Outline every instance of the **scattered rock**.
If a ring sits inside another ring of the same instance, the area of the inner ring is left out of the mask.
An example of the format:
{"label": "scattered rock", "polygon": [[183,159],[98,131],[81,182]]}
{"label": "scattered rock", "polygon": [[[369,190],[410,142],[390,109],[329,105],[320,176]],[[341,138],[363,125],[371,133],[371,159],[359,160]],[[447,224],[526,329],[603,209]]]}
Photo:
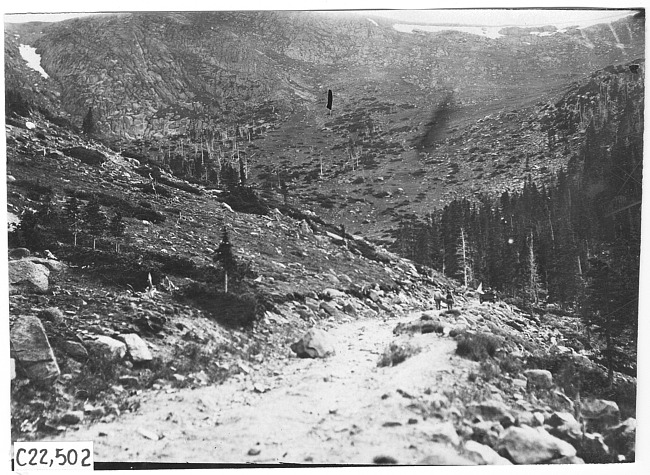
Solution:
{"label": "scattered rock", "polygon": [[321,302],[319,306],[321,308],[320,309],[324,310],[327,314],[334,317],[338,316],[340,312],[330,303],[328,302]]}
{"label": "scattered rock", "polygon": [[383,292],[381,293],[378,291],[374,290],[370,290],[369,294],[369,298],[374,302],[378,302],[380,299]]}
{"label": "scattered rock", "polygon": [[124,343],[107,336],[102,335],[97,337],[93,340],[89,340],[85,342],[92,352],[102,355],[108,359],[113,360],[120,360],[126,355],[126,346]]}
{"label": "scattered rock", "polygon": [[402,424],[401,422],[393,421],[387,421],[382,424],[382,427],[397,427],[402,426]]}
{"label": "scattered rock", "polygon": [[9,250],[9,259],[21,259],[29,257],[31,254],[30,250],[26,248],[16,248]]}
{"label": "scattered rock", "polygon": [[50,272],[48,268],[40,264],[29,261],[25,259],[8,261],[9,286],[10,294],[14,293],[18,293],[23,289],[40,293],[46,293],[49,288],[49,276]]}
{"label": "scattered rock", "polygon": [[563,425],[575,425],[579,426],[578,422],[572,414],[567,412],[555,412],[546,419],[545,423],[553,427],[559,427]]}
{"label": "scattered rock", "polygon": [[24,259],[27,262],[33,262],[31,263],[42,265],[48,268],[50,272],[57,273],[61,272],[66,268],[65,264],[57,260],[52,259],[48,259],[36,257],[29,257]]}
{"label": "scattered rock", "polygon": [[553,387],[553,381],[552,374],[547,370],[534,369],[525,371],[524,374],[526,376],[528,389],[533,389],[537,388],[544,389],[549,389]]}
{"label": "scattered rock", "polygon": [[59,421],[61,424],[72,425],[79,424],[84,418],[84,411],[71,411],[66,413],[61,417]]}
{"label": "scattered rock", "polygon": [[103,417],[106,415],[106,411],[103,407],[99,406],[94,406],[90,404],[85,404],[84,407],[84,414],[94,417]]}
{"label": "scattered rock", "polygon": [[86,349],[81,343],[69,340],[67,340],[62,343],[62,348],[67,354],[73,358],[83,360],[87,359],[89,355]]}
{"label": "scattered rock", "polygon": [[22,316],[17,318],[11,327],[10,334],[11,351],[12,355],[22,368],[29,379],[41,383],[47,383],[52,381],[60,375],[60,370],[40,319],[33,316]]}
{"label": "scattered rock", "polygon": [[260,454],[261,453],[261,449],[257,448],[251,448],[250,450],[249,448],[248,455],[251,456],[256,456]]}
{"label": "scattered rock", "polygon": [[374,464],[383,465],[395,465],[398,463],[396,459],[390,456],[389,456],[379,455],[381,456],[376,456],[372,459]]}
{"label": "scattered rock", "polygon": [[503,431],[503,427],[498,423],[483,421],[471,425],[472,432],[471,437],[474,441],[491,447],[495,446],[499,438],[500,433]]}
{"label": "scattered rock", "polygon": [[330,288],[328,288],[323,291],[324,295],[331,299],[338,298],[343,298],[347,295],[345,293],[336,289]]}
{"label": "scattered rock", "polygon": [[558,458],[576,456],[576,450],[573,446],[566,442],[554,437],[542,428],[534,428],[526,426],[520,427],[511,427],[507,429],[500,435],[496,448],[498,453],[517,464],[526,464],[547,463],[552,460]]}
{"label": "scattered rock", "polygon": [[160,437],[157,433],[144,428],[138,428],[137,431],[140,435],[147,439],[156,441],[160,439]]}
{"label": "scattered rock", "polygon": [[497,400],[489,400],[483,402],[470,404],[468,408],[473,414],[477,414],[488,420],[499,420],[510,415],[510,409],[504,402]]}
{"label": "scattered rock", "polygon": [[311,329],[299,340],[290,346],[291,350],[299,357],[304,358],[323,358],[335,354],[335,351],[330,339],[329,335],[322,330],[318,329]]}
{"label": "scattered rock", "polygon": [[137,334],[132,333],[130,334],[122,334],[118,337],[123,340],[126,345],[127,350],[133,362],[138,363],[147,362],[153,360],[153,357],[144,340]]}
{"label": "scattered rock", "polygon": [[464,455],[469,459],[479,465],[513,465],[510,461],[505,458],[498,455],[498,453],[488,446],[479,443],[472,440],[470,440],[464,443]]}
{"label": "scattered rock", "polygon": [[430,423],[428,420],[419,425],[419,427],[426,436],[432,441],[437,443],[450,444],[456,446],[460,445],[460,439],[452,422],[449,421],[441,423]]}

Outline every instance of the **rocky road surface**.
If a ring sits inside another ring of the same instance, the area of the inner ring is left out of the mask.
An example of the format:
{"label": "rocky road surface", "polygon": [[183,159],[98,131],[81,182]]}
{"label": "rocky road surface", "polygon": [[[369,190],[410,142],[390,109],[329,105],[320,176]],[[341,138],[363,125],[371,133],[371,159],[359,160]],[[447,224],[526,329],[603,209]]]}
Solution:
{"label": "rocky road surface", "polygon": [[416,463],[431,453],[431,440],[425,427],[433,423],[421,409],[421,397],[433,397],[443,389],[452,385],[473,363],[454,356],[455,342],[434,333],[415,335],[408,341],[422,347],[420,353],[393,367],[378,367],[377,363],[385,348],[396,339],[392,332],[399,321],[413,320],[412,316],[397,319],[363,319],[322,327],[332,337],[337,354],[326,359],[292,359],[285,365],[268,366],[265,372],[252,373],[212,387],[145,393],[139,412],[125,415],[112,423],[97,423],[60,436],[66,440],[95,440],[95,462],[165,462],[260,463],[369,464],[378,456],[391,457],[402,465]]}

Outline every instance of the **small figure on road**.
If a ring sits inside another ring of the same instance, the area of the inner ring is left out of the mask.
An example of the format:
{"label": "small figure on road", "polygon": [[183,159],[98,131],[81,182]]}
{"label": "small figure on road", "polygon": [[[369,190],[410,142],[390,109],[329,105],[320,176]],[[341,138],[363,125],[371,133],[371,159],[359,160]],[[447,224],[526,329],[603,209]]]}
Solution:
{"label": "small figure on road", "polygon": [[454,300],[452,293],[450,289],[447,289],[446,300],[446,302],[448,310],[450,310],[453,308]]}
{"label": "small figure on road", "polygon": [[433,296],[436,306],[436,310],[441,310],[441,305],[443,298],[442,292],[438,289],[436,288],[434,292],[434,296]]}

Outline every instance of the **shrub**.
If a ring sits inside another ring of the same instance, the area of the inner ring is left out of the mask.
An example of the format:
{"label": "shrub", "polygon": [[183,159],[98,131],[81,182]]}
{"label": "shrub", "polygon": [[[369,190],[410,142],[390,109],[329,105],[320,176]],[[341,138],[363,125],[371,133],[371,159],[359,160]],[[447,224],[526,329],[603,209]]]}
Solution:
{"label": "shrub", "polygon": [[41,320],[52,322],[58,324],[63,322],[64,318],[63,314],[61,310],[55,307],[49,307],[38,312],[37,317]]}
{"label": "shrub", "polygon": [[235,211],[251,214],[264,215],[268,214],[269,208],[266,203],[262,200],[252,188],[241,186],[231,188],[225,202]]}
{"label": "shrub", "polygon": [[378,367],[394,366],[404,361],[408,358],[420,352],[422,349],[408,342],[402,343],[392,342],[386,350],[385,350],[378,363]]}
{"label": "shrub", "polygon": [[483,360],[480,365],[480,375],[485,381],[489,381],[494,378],[500,375],[501,373],[499,366],[493,362],[487,360]]}
{"label": "shrub", "polygon": [[75,158],[79,160],[83,163],[90,165],[100,165],[106,161],[106,156],[102,153],[98,151],[81,147],[71,147],[73,148],[64,149],[63,152],[70,157]]}
{"label": "shrub", "polygon": [[476,361],[483,361],[490,357],[494,357],[497,349],[501,347],[502,343],[501,339],[490,335],[480,333],[474,334],[468,333],[464,333],[459,336],[457,344],[456,353],[460,356]]}
{"label": "shrub", "polygon": [[81,200],[90,200],[94,194],[102,206],[114,208],[116,211],[120,211],[124,217],[131,217],[142,220],[146,220],[155,223],[163,223],[166,219],[166,215],[153,209],[151,204],[144,200],[135,205],[124,199],[110,194],[101,192],[93,193],[77,189],[65,188],[65,193],[70,196],[73,196]]}
{"label": "shrub", "polygon": [[78,399],[85,400],[83,399],[93,400],[101,398],[111,387],[115,382],[118,376],[120,364],[117,360],[113,360],[106,356],[101,354],[90,355],[80,373],[73,373],[73,377],[70,381],[70,387],[77,388],[76,395]]}
{"label": "shrub", "polygon": [[34,182],[29,180],[24,180],[20,179],[13,182],[12,185],[22,188],[26,191],[26,196],[32,200],[36,201],[40,201],[43,197],[52,195],[53,191],[51,186],[43,185],[38,181]]}
{"label": "shrub", "polygon": [[5,92],[5,115],[9,116],[13,113],[23,117],[28,117],[31,112],[31,106],[29,102],[23,98],[21,94],[17,91],[13,89],[10,89]]}
{"label": "shrub", "polygon": [[259,314],[263,311],[263,307],[259,304],[257,296],[251,293],[236,294],[231,292],[227,293],[215,290],[210,286],[201,283],[193,282],[186,287],[178,294],[181,299],[185,299],[192,300],[194,304],[201,308],[211,318],[227,326],[236,327],[246,327],[252,325],[258,318]]}
{"label": "shrub", "polygon": [[512,375],[516,375],[520,373],[523,368],[523,364],[521,360],[508,354],[504,354],[499,360],[499,366],[502,371],[508,374]]}

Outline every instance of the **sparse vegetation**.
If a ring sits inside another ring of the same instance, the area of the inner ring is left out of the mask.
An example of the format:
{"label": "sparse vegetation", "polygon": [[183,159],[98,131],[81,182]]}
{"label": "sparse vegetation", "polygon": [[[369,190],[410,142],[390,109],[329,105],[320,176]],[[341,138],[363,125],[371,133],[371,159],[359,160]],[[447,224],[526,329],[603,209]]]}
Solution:
{"label": "sparse vegetation", "polygon": [[462,357],[481,362],[489,358],[494,358],[497,350],[502,346],[502,340],[492,335],[481,333],[471,333],[465,332],[457,337],[457,345],[456,354]]}
{"label": "sparse vegetation", "polygon": [[378,363],[378,367],[394,366],[403,362],[407,359],[421,351],[421,348],[408,341],[402,341],[400,342],[392,342],[382,355]]}

